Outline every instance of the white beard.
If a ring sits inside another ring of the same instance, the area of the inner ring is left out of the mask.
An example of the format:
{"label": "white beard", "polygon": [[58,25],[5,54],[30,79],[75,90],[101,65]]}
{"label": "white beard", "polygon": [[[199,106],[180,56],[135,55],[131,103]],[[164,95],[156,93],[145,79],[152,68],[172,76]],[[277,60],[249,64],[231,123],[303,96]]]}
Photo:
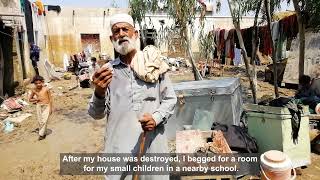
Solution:
{"label": "white beard", "polygon": [[124,42],[121,44],[119,44],[120,39],[119,39],[116,41],[112,41],[112,43],[115,49],[118,53],[122,55],[126,55],[136,49],[136,42],[137,40],[133,38],[125,37],[120,40],[126,40],[129,42]]}

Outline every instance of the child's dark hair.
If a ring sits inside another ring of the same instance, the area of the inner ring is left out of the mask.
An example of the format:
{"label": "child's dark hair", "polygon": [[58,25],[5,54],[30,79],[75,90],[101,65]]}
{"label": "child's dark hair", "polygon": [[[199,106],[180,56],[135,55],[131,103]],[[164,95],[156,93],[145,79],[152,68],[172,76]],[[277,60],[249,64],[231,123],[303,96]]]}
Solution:
{"label": "child's dark hair", "polygon": [[300,77],[299,80],[299,84],[303,86],[309,86],[311,81],[311,80],[310,76],[306,75],[304,75]]}
{"label": "child's dark hair", "polygon": [[96,62],[98,60],[94,57],[92,57],[91,60],[92,61]]}
{"label": "child's dark hair", "polygon": [[34,82],[39,81],[44,82],[44,78],[41,76],[38,75],[34,77],[32,81],[32,83],[36,83]]}

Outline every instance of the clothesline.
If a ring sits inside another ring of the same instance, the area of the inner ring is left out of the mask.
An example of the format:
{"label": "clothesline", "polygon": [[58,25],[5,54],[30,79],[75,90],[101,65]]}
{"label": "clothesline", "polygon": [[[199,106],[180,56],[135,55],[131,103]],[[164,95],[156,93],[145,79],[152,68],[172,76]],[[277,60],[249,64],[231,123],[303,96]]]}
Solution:
{"label": "clothesline", "polygon": [[[280,51],[283,51],[284,47],[287,48],[285,43],[287,39],[295,38],[298,33],[298,26],[296,14],[285,17],[278,21],[272,23],[272,37],[270,37],[269,31],[270,31],[267,25],[262,26],[258,26],[258,31],[260,43],[259,46],[259,51],[266,55],[272,55],[272,48],[273,44],[276,44],[277,58],[282,59],[285,53],[280,53]],[[236,32],[234,28],[229,30],[217,28],[219,29],[209,32],[214,35],[216,47],[215,58],[217,56],[219,60],[221,56],[222,57],[230,58],[232,61],[235,57],[235,53],[234,51],[235,47],[240,47],[240,44],[238,40]],[[248,55],[250,57],[252,53],[252,44],[253,38],[252,36],[254,28],[252,27],[249,28],[241,29],[241,32]]]}

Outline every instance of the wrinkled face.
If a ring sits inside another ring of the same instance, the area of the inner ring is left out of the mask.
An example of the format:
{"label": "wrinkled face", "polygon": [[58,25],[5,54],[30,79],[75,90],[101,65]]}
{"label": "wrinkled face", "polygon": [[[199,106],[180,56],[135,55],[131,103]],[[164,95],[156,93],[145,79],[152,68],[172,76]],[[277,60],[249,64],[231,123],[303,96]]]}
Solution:
{"label": "wrinkled face", "polygon": [[38,80],[34,82],[35,85],[37,89],[41,89],[42,88],[44,83],[43,82],[43,81]]}
{"label": "wrinkled face", "polygon": [[136,49],[137,32],[130,24],[126,23],[118,23],[114,25],[113,26],[111,30],[112,30],[112,36],[110,36],[110,40],[111,40],[116,51],[122,55],[126,55]]}

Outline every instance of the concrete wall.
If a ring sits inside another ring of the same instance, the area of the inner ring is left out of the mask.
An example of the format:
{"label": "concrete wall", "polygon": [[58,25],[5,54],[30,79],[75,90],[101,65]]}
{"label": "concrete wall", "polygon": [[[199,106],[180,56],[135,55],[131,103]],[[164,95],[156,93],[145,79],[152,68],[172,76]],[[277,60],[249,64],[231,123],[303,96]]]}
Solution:
{"label": "concrete wall", "polygon": [[[4,9],[11,8],[16,8],[20,6],[19,3],[20,5],[20,0],[0,0],[0,7],[7,7]],[[5,11],[0,11],[3,12]]]}
{"label": "concrete wall", "polygon": [[[320,50],[319,52],[320,46],[320,33],[307,32],[305,36],[306,44],[305,56],[305,60],[304,71],[305,75],[309,75],[311,78],[315,78],[318,73],[320,73]],[[291,48],[289,52],[289,56],[283,79],[283,83],[298,84],[299,74],[299,37],[293,40]]]}
{"label": "concrete wall", "polygon": [[78,53],[83,51],[81,41],[81,34],[100,34],[101,53],[106,53],[112,57],[114,53],[112,44],[109,38],[111,34],[110,25],[110,15],[117,13],[126,13],[130,10],[126,9],[119,9],[91,8],[70,8],[62,7],[62,10],[60,14],[52,11],[49,11],[43,22],[43,26],[47,28],[46,29],[47,38],[39,40],[40,47],[46,47],[48,54],[48,58],[54,65],[62,67],[63,63],[63,58],[64,54],[71,55]]}

